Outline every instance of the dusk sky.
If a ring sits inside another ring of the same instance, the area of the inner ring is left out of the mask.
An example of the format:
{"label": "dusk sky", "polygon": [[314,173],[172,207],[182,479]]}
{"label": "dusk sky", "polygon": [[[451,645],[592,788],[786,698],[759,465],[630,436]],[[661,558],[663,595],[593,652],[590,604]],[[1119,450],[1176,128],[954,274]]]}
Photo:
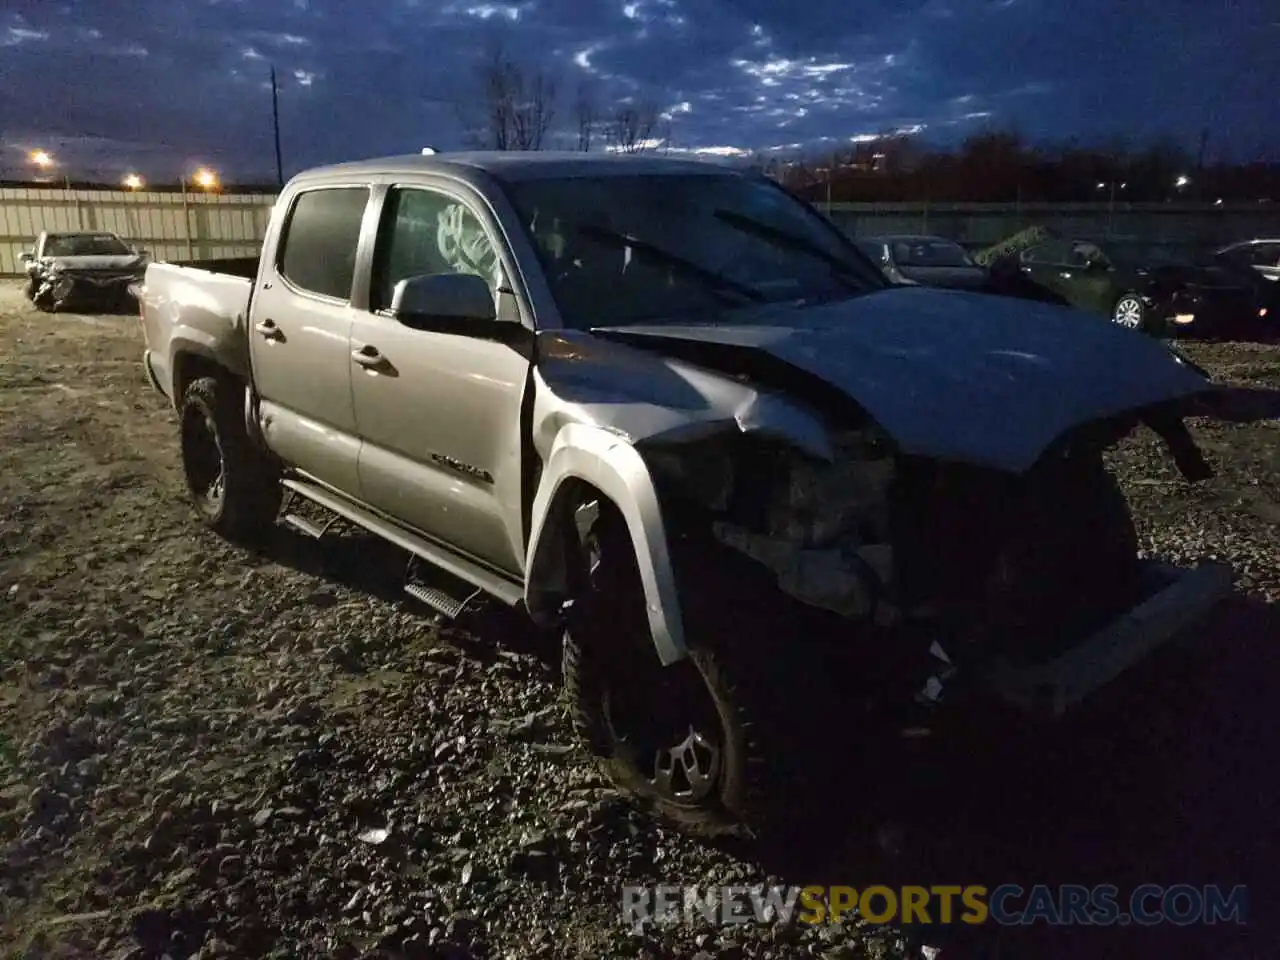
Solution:
{"label": "dusk sky", "polygon": [[207,163],[231,179],[268,179],[274,174],[268,69],[277,66],[286,174],[317,163],[464,145],[458,105],[477,98],[474,70],[487,42],[499,35],[514,55],[557,76],[564,95],[559,114],[570,147],[570,94],[588,79],[605,105],[629,96],[655,100],[667,113],[675,147],[765,149],[795,144],[814,146],[897,128],[946,142],[989,124],[1015,124],[1030,137],[1128,138],[1137,142],[1167,132],[1193,148],[1202,127],[1211,129],[1210,154],[1225,150],[1237,159],[1280,155],[1280,2],[1273,0],[908,0],[874,3],[838,0],[530,0],[509,3],[439,0],[7,0],[0,16],[0,159],[9,177],[21,172],[28,149],[47,148],[72,176],[116,176],[131,168],[156,181]]}

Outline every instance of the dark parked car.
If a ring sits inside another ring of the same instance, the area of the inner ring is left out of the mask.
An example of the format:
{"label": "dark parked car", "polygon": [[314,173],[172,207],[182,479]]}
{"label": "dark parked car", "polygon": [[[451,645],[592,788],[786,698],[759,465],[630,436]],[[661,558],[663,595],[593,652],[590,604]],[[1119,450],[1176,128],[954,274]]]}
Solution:
{"label": "dark parked car", "polygon": [[1255,285],[1241,278],[1240,274],[1206,258],[1188,257],[1162,244],[1123,241],[1099,243],[1088,240],[1050,239],[1024,249],[1020,255],[1021,268],[1032,280],[1061,294],[1072,306],[1108,316],[1119,325],[1160,335],[1225,337],[1252,334],[1268,319],[1265,305],[1261,303]]}
{"label": "dark parked car", "polygon": [[1233,244],[1215,251],[1213,257],[1215,261],[1223,264],[1250,269],[1265,281],[1280,282],[1280,239],[1254,239]]}
{"label": "dark parked car", "polygon": [[855,241],[860,249],[877,264],[892,282],[902,284],[985,291],[989,282],[986,269],[976,263],[963,246],[951,240],[932,236],[896,235],[862,238]]}
{"label": "dark parked car", "polygon": [[1280,239],[1255,239],[1234,244],[1214,251],[1211,258],[1213,263],[1222,267],[1238,276],[1255,289],[1261,309],[1267,310],[1268,325],[1273,336],[1280,335]]}

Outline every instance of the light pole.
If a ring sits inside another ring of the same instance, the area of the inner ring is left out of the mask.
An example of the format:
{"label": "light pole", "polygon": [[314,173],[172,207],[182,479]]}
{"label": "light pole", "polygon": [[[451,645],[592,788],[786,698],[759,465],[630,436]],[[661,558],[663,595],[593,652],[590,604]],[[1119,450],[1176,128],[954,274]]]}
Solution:
{"label": "light pole", "polygon": [[834,171],[832,167],[817,168],[816,172],[824,175],[825,183],[825,215],[830,218],[832,210],[832,179]]}
{"label": "light pole", "polygon": [[[193,244],[193,234],[191,223],[189,200],[187,190],[187,180],[184,175],[180,180],[186,238],[187,257],[189,261],[194,259]],[[208,167],[199,167],[192,176],[192,181],[198,186],[207,192],[213,192],[218,188],[219,182],[217,174]]]}
{"label": "light pole", "polygon": [[[28,156],[29,162],[33,164],[40,172],[46,174],[51,171],[57,166],[55,158],[47,151],[43,149],[37,149],[30,152]],[[64,177],[64,186],[69,192],[70,188],[69,177]],[[36,182],[46,182],[38,177]]]}
{"label": "light pole", "polygon": [[1114,213],[1114,209],[1117,186],[1122,191],[1127,189],[1127,182],[1122,182],[1118,184],[1113,180],[1108,182],[1098,182],[1096,188],[1100,191],[1108,188],[1108,204],[1107,235],[1109,238],[1113,230]]}

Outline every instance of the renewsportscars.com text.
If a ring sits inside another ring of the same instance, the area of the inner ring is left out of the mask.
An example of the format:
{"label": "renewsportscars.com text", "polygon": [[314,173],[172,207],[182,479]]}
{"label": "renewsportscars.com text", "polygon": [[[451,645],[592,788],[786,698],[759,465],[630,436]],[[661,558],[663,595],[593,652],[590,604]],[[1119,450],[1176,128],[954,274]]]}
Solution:
{"label": "renewsportscars.com text", "polygon": [[1037,885],[1029,888],[1010,884],[989,888],[981,885],[887,886],[726,887],[630,886],[622,888],[622,921],[635,928],[649,924],[837,923],[849,918],[877,924],[932,924],[1069,925],[1246,924],[1249,894],[1244,886],[1142,885],[1123,893],[1116,885]]}

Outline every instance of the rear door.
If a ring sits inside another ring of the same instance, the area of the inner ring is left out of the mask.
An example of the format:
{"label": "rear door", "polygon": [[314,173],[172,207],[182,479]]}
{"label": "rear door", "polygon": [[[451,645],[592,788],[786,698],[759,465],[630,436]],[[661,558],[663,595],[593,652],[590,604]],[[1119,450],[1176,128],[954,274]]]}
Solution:
{"label": "rear door", "polygon": [[1266,242],[1257,244],[1252,261],[1253,268],[1266,279],[1275,282],[1280,280],[1280,242]]}
{"label": "rear door", "polygon": [[[362,443],[358,467],[365,502],[461,553],[507,574],[520,575],[524,569],[521,414],[530,368],[529,352],[511,340],[412,328],[401,324],[388,313],[392,293],[398,281],[417,275],[450,272],[479,274],[489,283],[500,319],[495,321],[520,334],[518,304],[504,281],[512,265],[491,213],[475,196],[452,182],[391,187],[387,193],[377,234],[367,308],[356,315],[347,363],[353,368],[352,392]],[[364,365],[367,353],[379,357],[377,365]]]}
{"label": "rear door", "polygon": [[262,424],[269,445],[288,465],[350,496],[359,497],[358,459],[359,443],[351,391],[351,294],[371,192],[368,185],[303,187],[292,199],[273,252],[267,244],[252,301],[249,333],[254,380],[261,402]]}

